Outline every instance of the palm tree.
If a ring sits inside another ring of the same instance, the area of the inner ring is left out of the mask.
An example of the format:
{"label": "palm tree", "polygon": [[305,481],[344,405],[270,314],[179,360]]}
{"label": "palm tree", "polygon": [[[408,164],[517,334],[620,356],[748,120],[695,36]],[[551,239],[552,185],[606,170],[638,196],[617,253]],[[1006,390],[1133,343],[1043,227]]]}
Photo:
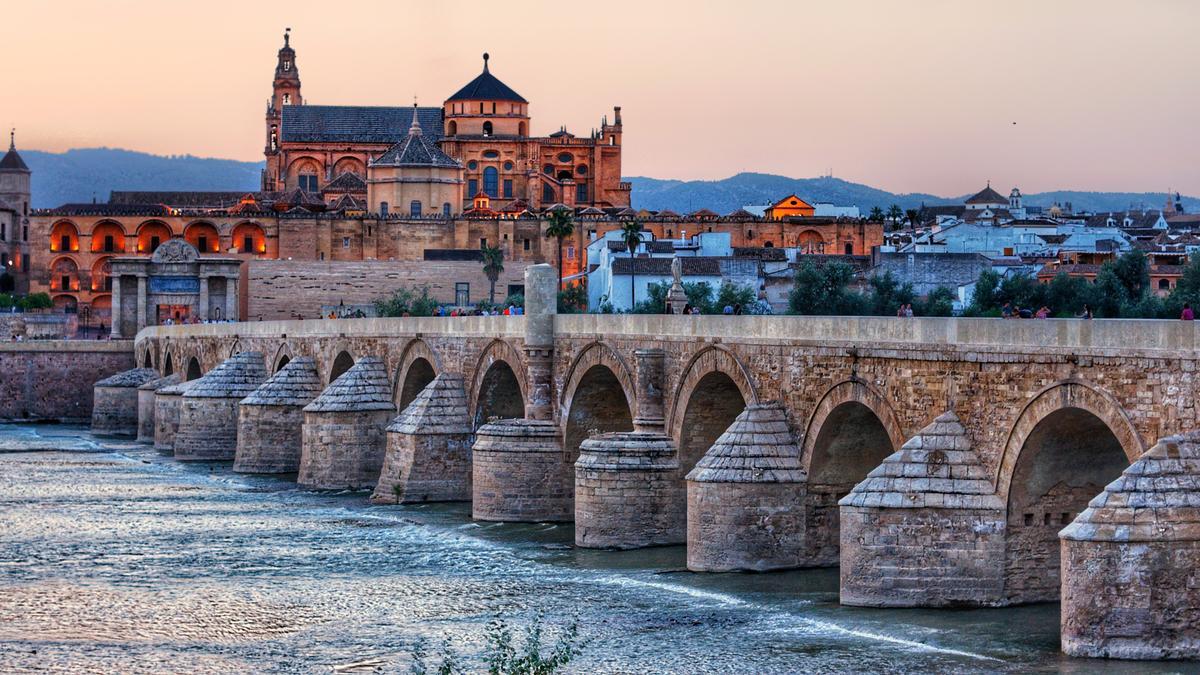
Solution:
{"label": "palm tree", "polygon": [[558,253],[559,288],[562,289],[563,277],[563,240],[574,234],[574,223],[572,213],[563,207],[550,212],[548,219],[549,224],[545,233],[545,237],[557,239]]}
{"label": "palm tree", "polygon": [[[630,220],[623,223],[621,229],[621,237],[632,259],[634,258],[637,248],[641,245],[643,238],[643,228],[641,223],[636,220]],[[635,269],[631,262],[631,312],[636,303],[636,278]]]}
{"label": "palm tree", "polygon": [[494,304],[494,296],[496,284],[500,275],[504,270],[503,262],[504,258],[503,251],[498,247],[490,247],[485,243],[481,245],[480,253],[483,266],[483,271],[489,281],[489,304]]}
{"label": "palm tree", "polygon": [[873,221],[882,221],[884,217],[884,214],[881,208],[877,206],[873,206],[869,214],[868,220]]}
{"label": "palm tree", "polygon": [[887,216],[894,224],[898,224],[900,219],[903,217],[903,210],[897,205],[892,203],[887,212]]}
{"label": "palm tree", "polygon": [[915,229],[920,219],[920,212],[915,209],[909,209],[905,211],[905,216],[911,228]]}

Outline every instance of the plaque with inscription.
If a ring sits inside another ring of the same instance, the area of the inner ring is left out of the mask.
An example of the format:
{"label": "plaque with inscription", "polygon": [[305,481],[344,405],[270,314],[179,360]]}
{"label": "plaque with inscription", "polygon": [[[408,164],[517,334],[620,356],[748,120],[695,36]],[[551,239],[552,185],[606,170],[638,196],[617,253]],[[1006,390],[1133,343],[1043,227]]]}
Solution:
{"label": "plaque with inscription", "polygon": [[195,277],[150,276],[150,292],[164,294],[199,293],[199,279]]}

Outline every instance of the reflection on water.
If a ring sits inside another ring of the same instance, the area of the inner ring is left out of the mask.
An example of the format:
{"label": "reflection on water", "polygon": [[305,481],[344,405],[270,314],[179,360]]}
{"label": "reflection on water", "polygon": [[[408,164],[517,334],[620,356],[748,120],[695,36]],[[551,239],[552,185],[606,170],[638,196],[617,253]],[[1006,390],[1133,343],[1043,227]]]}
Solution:
{"label": "reflection on water", "polygon": [[81,431],[57,427],[0,427],[0,672],[324,672],[358,663],[341,671],[404,671],[413,640],[452,638],[462,653],[480,650],[484,625],[497,614],[524,625],[540,612],[548,625],[565,625],[578,616],[582,636],[591,641],[574,672],[980,672],[1012,670],[1147,672],[1147,665],[1068,660],[1058,655],[1057,606],[967,611],[868,610],[838,607],[836,569],[764,574],[697,575],[685,572],[682,546],[621,553],[573,549],[571,525],[474,523],[467,505],[369,506],[364,493],[329,494],[302,491],[286,479],[237,476],[224,464],[183,465],[136,444],[98,444]]}

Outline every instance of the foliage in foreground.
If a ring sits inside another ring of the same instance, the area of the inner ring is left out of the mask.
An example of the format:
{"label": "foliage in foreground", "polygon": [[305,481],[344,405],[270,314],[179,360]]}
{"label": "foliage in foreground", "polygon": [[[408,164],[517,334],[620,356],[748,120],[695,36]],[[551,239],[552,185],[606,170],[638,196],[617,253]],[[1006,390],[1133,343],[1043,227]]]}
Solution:
{"label": "foliage in foreground", "polygon": [[53,304],[50,295],[44,292],[40,292],[21,296],[5,293],[0,293],[0,308],[6,308],[15,307],[24,311],[52,308]]}
{"label": "foliage in foreground", "polygon": [[430,660],[425,639],[419,639],[412,649],[412,664],[409,671],[413,675],[455,675],[485,671],[491,675],[550,675],[558,672],[580,654],[584,645],[578,639],[578,621],[574,621],[559,633],[558,638],[548,652],[544,652],[542,618],[539,614],[525,630],[523,643],[518,647],[514,642],[513,630],[503,619],[497,618],[489,622],[485,632],[486,644],[480,659],[481,664],[474,664],[456,654],[448,639],[440,645],[437,665]]}
{"label": "foliage in foreground", "polygon": [[430,294],[428,286],[422,286],[415,289],[402,287],[397,289],[388,297],[375,301],[374,304],[377,314],[382,317],[400,317],[406,314],[410,316],[432,316],[439,303]]}
{"label": "foliage in foreground", "polygon": [[[740,305],[744,314],[754,314],[767,313],[758,302],[754,287],[724,282],[716,289],[708,282],[701,282],[683,282],[684,290],[689,305],[699,308],[702,314],[722,314],[725,306],[734,307]],[[649,297],[639,301],[631,313],[644,314],[660,314],[665,312],[666,297],[671,285],[664,281],[648,284],[647,289]]]}

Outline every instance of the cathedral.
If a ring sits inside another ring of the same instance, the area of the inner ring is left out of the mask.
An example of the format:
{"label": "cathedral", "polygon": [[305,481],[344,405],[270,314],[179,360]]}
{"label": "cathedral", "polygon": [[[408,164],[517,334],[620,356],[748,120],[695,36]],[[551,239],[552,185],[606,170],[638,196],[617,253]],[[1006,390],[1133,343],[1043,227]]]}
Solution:
{"label": "cathedral", "polygon": [[612,120],[603,119],[599,128],[580,138],[562,128],[548,136],[531,136],[530,103],[490,71],[488,54],[483,55],[483,71],[437,107],[397,107],[306,105],[294,49],[286,32],[279,52],[267,114],[263,192],[284,192],[296,189],[325,196],[330,202],[356,200],[370,213],[442,217],[455,216],[474,208],[481,196],[495,211],[538,211],[555,204],[584,208],[629,207],[631,186],[621,180],[621,107],[614,107]]}

